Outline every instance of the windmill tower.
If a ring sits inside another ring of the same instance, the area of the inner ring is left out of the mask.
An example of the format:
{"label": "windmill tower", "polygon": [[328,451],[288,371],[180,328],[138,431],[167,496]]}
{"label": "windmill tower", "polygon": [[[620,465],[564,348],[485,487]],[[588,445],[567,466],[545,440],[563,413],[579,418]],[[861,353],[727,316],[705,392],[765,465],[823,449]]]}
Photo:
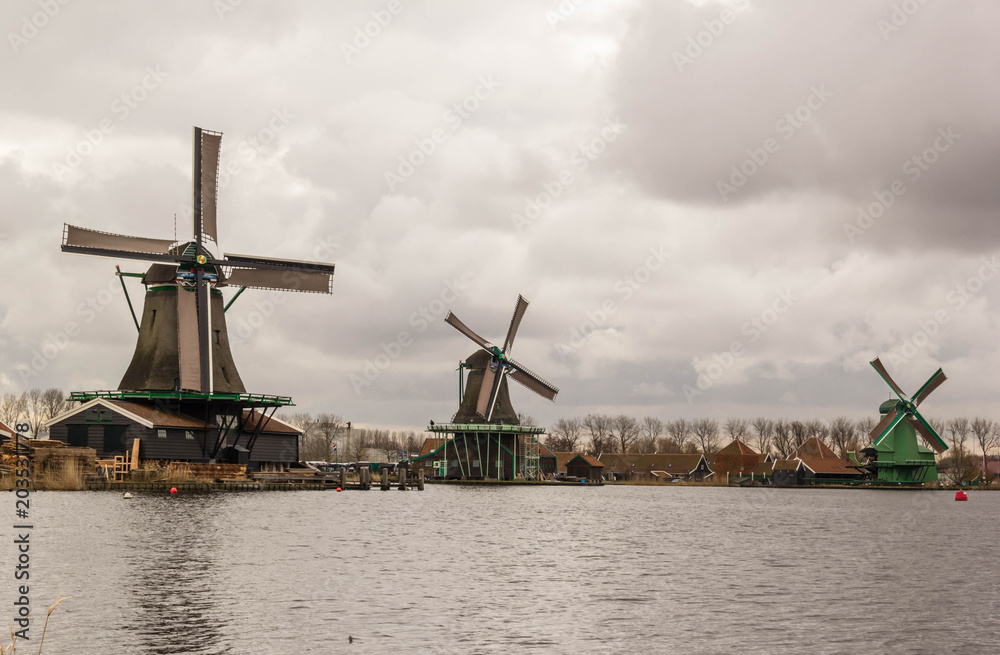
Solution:
{"label": "windmill tower", "polygon": [[[861,452],[870,458],[868,467],[878,482],[889,484],[920,484],[937,480],[935,453],[942,454],[949,447],[919,412],[917,408],[930,394],[947,379],[940,367],[913,396],[908,398],[887,372],[877,356],[871,364],[897,397],[882,403],[879,409],[882,418],[869,435],[873,442]],[[918,433],[927,445],[922,444],[917,438]]]}
{"label": "windmill tower", "polygon": [[[292,404],[288,397],[247,394],[230,350],[221,288],[240,287],[230,302],[247,288],[331,294],[334,265],[227,253],[220,258],[213,252],[218,246],[217,207],[221,134],[195,127],[193,162],[193,237],[186,242],[115,234],[69,225],[64,226],[62,248],[64,252],[149,262],[153,265],[141,277],[146,290],[141,321],[135,320],[139,333],[133,357],[116,392],[80,392],[71,399],[87,402],[99,397],[128,402],[154,402],[157,407],[198,419],[219,428],[202,440],[201,458],[214,461],[222,448],[237,446],[246,415],[262,409],[264,418],[255,420],[259,429],[278,406]],[[237,429],[236,444],[226,440],[228,433]],[[243,447],[252,452],[255,435]]]}
{"label": "windmill tower", "polygon": [[424,458],[431,458],[436,475],[453,478],[540,479],[538,435],[545,433],[543,428],[519,425],[518,415],[511,404],[507,378],[513,379],[543,397],[553,401],[559,390],[509,356],[521,321],[529,303],[519,295],[503,346],[499,348],[481,337],[450,312],[445,320],[479,346],[479,350],[459,366],[460,384],[463,367],[470,369],[468,380],[460,399],[460,407],[450,424],[430,425],[429,431],[447,435],[440,446]]}

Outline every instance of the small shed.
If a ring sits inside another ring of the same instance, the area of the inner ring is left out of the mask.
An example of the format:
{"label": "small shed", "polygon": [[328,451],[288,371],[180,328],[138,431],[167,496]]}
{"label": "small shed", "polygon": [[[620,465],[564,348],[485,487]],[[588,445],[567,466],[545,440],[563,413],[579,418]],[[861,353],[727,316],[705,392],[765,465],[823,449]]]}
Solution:
{"label": "small shed", "polygon": [[603,473],[604,465],[596,459],[588,455],[582,454],[578,454],[566,462],[566,475],[576,477],[597,483],[603,479]]}

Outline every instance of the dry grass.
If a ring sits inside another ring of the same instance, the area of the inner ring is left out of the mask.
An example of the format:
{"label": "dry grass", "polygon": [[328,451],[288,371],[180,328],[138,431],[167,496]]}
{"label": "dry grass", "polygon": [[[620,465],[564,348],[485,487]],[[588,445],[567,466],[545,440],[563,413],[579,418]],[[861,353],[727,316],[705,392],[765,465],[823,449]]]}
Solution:
{"label": "dry grass", "polygon": [[[55,602],[48,609],[39,644],[38,655],[41,655],[48,623],[53,612],[58,605],[65,600],[72,597],[63,597],[60,595]],[[14,629],[10,625],[11,643],[6,647],[0,644],[0,655],[16,655],[16,644],[17,638]]]}
{"label": "dry grass", "polygon": [[73,461],[59,462],[47,468],[33,479],[33,486],[38,490],[69,490],[76,491],[85,489],[86,475]]}

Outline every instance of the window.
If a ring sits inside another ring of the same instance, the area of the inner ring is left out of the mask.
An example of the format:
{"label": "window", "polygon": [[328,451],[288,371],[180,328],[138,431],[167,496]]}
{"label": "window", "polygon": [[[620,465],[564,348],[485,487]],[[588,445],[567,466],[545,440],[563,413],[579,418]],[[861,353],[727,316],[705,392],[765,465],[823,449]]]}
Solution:
{"label": "window", "polygon": [[88,430],[88,425],[67,425],[68,435],[68,445],[72,447],[89,447]]}
{"label": "window", "polygon": [[126,451],[126,432],[128,426],[120,425],[105,425],[103,429],[103,451],[105,455],[112,454],[124,454]]}
{"label": "window", "polygon": [[217,345],[221,344],[220,343],[220,330],[215,330],[214,333],[214,343]]}
{"label": "window", "polygon": [[156,316],[156,312],[155,308],[152,312],[151,320],[150,325],[151,329],[155,324]]}
{"label": "window", "polygon": [[158,429],[157,432],[157,437],[163,439],[167,438],[167,431],[164,429]]}
{"label": "window", "polygon": [[189,440],[193,440],[195,439],[194,434],[192,431],[185,431],[185,438]]}

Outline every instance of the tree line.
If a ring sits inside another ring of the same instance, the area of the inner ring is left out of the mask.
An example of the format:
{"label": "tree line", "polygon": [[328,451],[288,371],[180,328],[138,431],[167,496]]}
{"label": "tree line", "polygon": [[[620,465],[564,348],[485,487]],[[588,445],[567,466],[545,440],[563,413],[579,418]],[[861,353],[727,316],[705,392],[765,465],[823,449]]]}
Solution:
{"label": "tree line", "polygon": [[[626,415],[589,414],[582,418],[560,418],[550,428],[545,440],[546,447],[555,452],[584,452],[595,456],[602,453],[697,453],[712,454],[735,439],[739,439],[760,453],[786,458],[811,437],[817,437],[843,458],[871,444],[869,434],[878,422],[870,416],[854,421],[842,415],[826,422],[816,419],[805,421],[758,417],[753,419],[729,418],[722,422],[709,418],[664,420],[650,416],[639,419]],[[932,426],[951,447],[941,459],[943,466],[965,467],[973,465],[978,454],[982,460],[989,459],[1000,446],[1000,422],[980,417],[972,419],[957,418],[946,421],[929,420]]]}
{"label": "tree line", "polygon": [[300,447],[300,458],[305,461],[350,462],[375,460],[398,461],[400,453],[419,453],[425,437],[416,431],[395,431],[354,427],[339,414],[321,413],[314,415],[304,412],[291,414],[287,421],[303,431]]}
{"label": "tree line", "polygon": [[36,388],[19,393],[5,392],[0,399],[0,422],[15,430],[18,423],[25,423],[29,425],[29,434],[31,438],[37,438],[41,425],[51,419],[72,408],[75,403],[68,402],[62,390],[55,388],[43,389]]}

